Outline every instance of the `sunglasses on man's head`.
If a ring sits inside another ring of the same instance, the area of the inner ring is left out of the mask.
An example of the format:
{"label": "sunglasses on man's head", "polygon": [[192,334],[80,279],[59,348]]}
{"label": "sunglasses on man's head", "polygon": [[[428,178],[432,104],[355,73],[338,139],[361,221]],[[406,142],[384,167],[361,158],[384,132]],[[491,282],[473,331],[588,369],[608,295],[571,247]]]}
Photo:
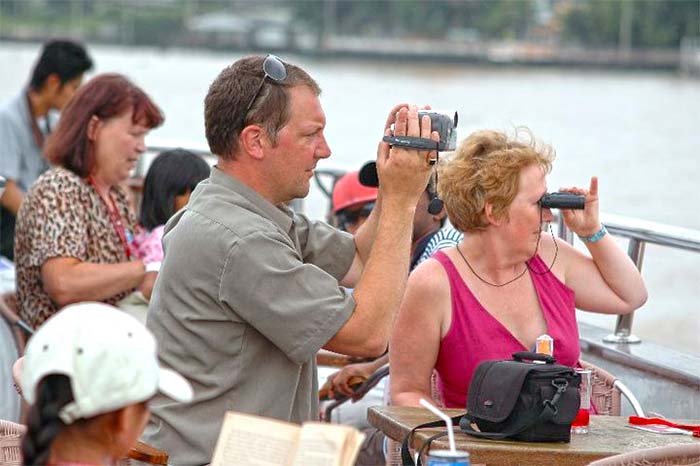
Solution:
{"label": "sunglasses on man's head", "polygon": [[263,62],[263,67],[264,75],[255,93],[246,108],[244,114],[244,118],[249,112],[260,93],[264,85],[266,77],[276,82],[282,82],[287,76],[285,65],[279,58],[269,53]]}

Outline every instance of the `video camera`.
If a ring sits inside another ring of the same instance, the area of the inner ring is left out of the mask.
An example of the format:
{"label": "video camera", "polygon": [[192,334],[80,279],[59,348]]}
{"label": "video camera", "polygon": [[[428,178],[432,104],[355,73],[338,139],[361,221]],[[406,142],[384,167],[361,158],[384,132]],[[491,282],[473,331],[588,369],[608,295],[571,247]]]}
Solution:
{"label": "video camera", "polygon": [[552,193],[547,193],[543,195],[539,202],[542,208],[571,209],[581,210],[585,208],[585,196],[566,192],[556,192]]}
{"label": "video camera", "polygon": [[425,115],[429,116],[431,121],[431,130],[439,133],[439,143],[428,138],[424,138],[407,136],[384,136],[383,141],[391,145],[423,150],[452,151],[456,150],[457,140],[457,136],[456,127],[458,123],[458,113],[455,111],[453,118],[447,114],[431,110],[418,110],[419,123]]}

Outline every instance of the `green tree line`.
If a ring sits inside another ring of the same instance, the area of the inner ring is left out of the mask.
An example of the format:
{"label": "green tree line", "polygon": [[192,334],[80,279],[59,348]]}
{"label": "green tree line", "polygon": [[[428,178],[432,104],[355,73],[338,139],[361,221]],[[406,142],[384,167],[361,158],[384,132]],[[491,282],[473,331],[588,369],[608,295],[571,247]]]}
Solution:
{"label": "green tree line", "polygon": [[700,0],[145,0],[0,0],[0,34],[7,36],[20,29],[34,28],[52,34],[75,32],[77,16],[86,39],[109,35],[104,32],[118,30],[111,37],[127,37],[129,42],[137,43],[172,44],[186,32],[186,19],[194,15],[215,11],[243,14],[264,6],[289,10],[293,22],[319,34],[366,35],[377,37],[455,38],[465,40],[554,40],[559,43],[601,47],[617,46],[623,39],[629,47],[677,47],[684,37],[700,36]]}
{"label": "green tree line", "polygon": [[[684,37],[700,35],[700,1],[696,0],[413,0],[347,1],[330,1],[335,32],[342,34],[360,34],[441,37],[454,30],[471,30],[480,39],[528,39],[541,35],[543,30],[563,43],[598,46],[614,46],[620,41],[620,29],[626,26],[622,17],[625,6],[629,15],[630,43],[631,47],[677,47]],[[312,28],[322,24],[329,8],[329,0],[308,0],[294,3],[296,16]]]}
{"label": "green tree line", "polygon": [[623,0],[619,1],[601,0],[587,0],[583,2],[575,2],[562,18],[562,34],[570,40],[584,45],[607,46],[617,44],[620,36],[619,32],[623,8],[627,7],[630,25],[630,41],[632,47],[676,47],[684,37],[696,37],[700,35],[700,2],[693,0]]}

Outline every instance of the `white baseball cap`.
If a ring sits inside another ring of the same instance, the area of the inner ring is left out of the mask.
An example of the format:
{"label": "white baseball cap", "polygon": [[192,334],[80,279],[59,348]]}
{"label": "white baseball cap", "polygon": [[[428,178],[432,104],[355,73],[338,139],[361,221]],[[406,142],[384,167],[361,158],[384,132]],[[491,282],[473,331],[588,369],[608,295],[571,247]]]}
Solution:
{"label": "white baseball cap", "polygon": [[70,378],[74,400],[61,409],[59,416],[67,425],[80,418],[87,418],[148,400],[159,391],[177,401],[190,402],[193,394],[190,383],[175,371],[159,367],[154,337],[137,319],[114,307],[103,303],[87,302],[65,307],[44,323],[30,339],[26,348],[22,380],[23,397],[32,405],[36,398],[37,387],[44,377],[51,374],[63,374]]}

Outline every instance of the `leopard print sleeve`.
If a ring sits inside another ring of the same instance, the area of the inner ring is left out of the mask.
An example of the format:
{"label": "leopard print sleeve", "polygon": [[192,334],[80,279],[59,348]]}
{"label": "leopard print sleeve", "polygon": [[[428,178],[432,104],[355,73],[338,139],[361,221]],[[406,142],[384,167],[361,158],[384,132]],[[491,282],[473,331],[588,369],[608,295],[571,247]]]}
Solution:
{"label": "leopard print sleeve", "polygon": [[30,243],[24,251],[28,266],[40,266],[49,259],[57,257],[71,257],[83,261],[87,260],[87,241],[89,217],[83,194],[84,188],[82,180],[76,175],[66,170],[57,169],[50,172],[30,192],[22,206],[21,212],[24,236]]}

